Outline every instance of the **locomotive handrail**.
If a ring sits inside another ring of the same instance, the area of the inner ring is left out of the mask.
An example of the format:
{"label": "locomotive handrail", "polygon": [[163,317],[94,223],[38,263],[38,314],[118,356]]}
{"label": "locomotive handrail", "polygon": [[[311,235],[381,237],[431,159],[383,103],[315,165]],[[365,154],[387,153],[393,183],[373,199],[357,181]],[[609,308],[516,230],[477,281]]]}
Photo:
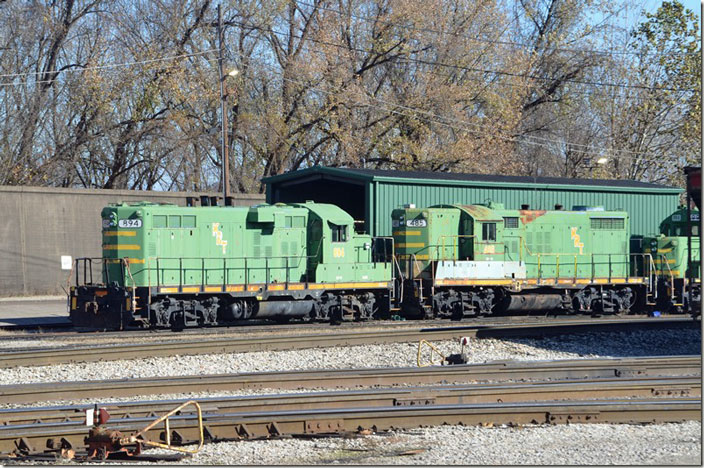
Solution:
{"label": "locomotive handrail", "polygon": [[[630,260],[614,261],[614,256],[622,254],[608,253],[567,253],[545,252],[533,253],[527,245],[525,238],[518,236],[503,236],[507,238],[519,237],[519,262],[529,262],[523,255],[523,249],[525,249],[527,256],[535,258],[538,272],[538,278],[543,279],[544,257],[555,257],[555,278],[560,278],[560,260],[564,257],[570,258],[574,270],[572,275],[575,282],[578,277],[579,263],[579,257],[589,258],[590,278],[593,282],[597,274],[597,266],[602,265],[606,268],[605,275],[609,281],[615,276],[614,268],[620,265],[627,267],[624,276],[630,276]],[[476,235],[442,235],[440,245],[428,245],[425,249],[439,251],[437,257],[442,261],[447,261],[445,248],[450,246],[454,249],[458,244],[454,242],[448,246],[445,242],[445,238],[457,239],[462,238],[476,238]],[[498,255],[507,256],[507,246],[505,242],[480,241],[480,244],[497,244],[503,246],[503,252],[494,252]],[[417,263],[416,253],[410,256],[410,266],[415,270]]]}
{"label": "locomotive handrail", "polygon": [[[445,253],[445,238],[457,239],[464,238],[477,238],[477,235],[442,235],[440,237],[442,245],[441,255],[438,255],[438,258],[442,256],[441,260],[446,262]],[[506,247],[504,242],[479,240],[475,242],[479,245],[499,245],[503,246],[503,252],[494,252],[494,254],[506,255]],[[449,247],[454,248],[460,244],[453,242]],[[440,246],[435,245],[427,247],[435,247],[436,249]]]}
{"label": "locomotive handrail", "polygon": [[675,295],[674,276],[668,262],[666,257],[664,254],[660,254],[661,259],[660,260],[661,268],[660,266],[660,271],[663,272],[662,265],[664,264],[667,266],[668,274],[670,281],[670,299],[674,301]]}
{"label": "locomotive handrail", "polygon": [[[521,251],[520,258],[522,258],[522,248],[525,248],[527,255],[531,257],[537,257],[538,274],[540,279],[542,272],[542,257],[556,257],[556,278],[559,277],[559,257],[567,256],[574,258],[575,272],[575,280],[576,278],[577,261],[580,256],[584,257],[589,256],[590,260],[591,274],[590,278],[593,281],[596,276],[596,267],[598,263],[595,259],[606,257],[608,268],[607,272],[609,280],[612,278],[614,265],[630,265],[630,261],[620,262],[613,263],[613,255],[621,255],[623,254],[605,253],[588,253],[584,254],[570,253],[557,253],[547,252],[533,253],[527,245],[524,238],[517,236],[509,236],[512,237],[519,237],[520,241],[520,246],[519,250]],[[628,277],[630,272],[626,273]]]}
{"label": "locomotive handrail", "polygon": [[[76,285],[81,285],[79,272],[80,270],[80,265],[83,264],[83,284],[93,284],[93,261],[100,261],[104,266],[108,261],[121,262],[123,259],[116,258],[94,257],[79,257],[74,260],[74,266]],[[105,284],[109,284],[109,273],[106,268],[103,268],[103,276],[105,276]],[[88,282],[88,274],[90,274],[90,282]]]}
{"label": "locomotive handrail", "polygon": [[[455,239],[464,238],[473,238],[477,236],[473,235],[443,235],[440,237],[442,246],[440,251],[438,257],[441,257],[442,261],[446,261],[445,252],[445,238],[448,237]],[[459,247],[459,241],[456,245],[454,241],[450,247],[454,248],[453,249],[453,255],[455,246]],[[459,251],[458,251],[456,256],[459,256]]]}
{"label": "locomotive handrail", "polygon": [[[162,266],[164,261],[178,260],[179,280],[179,287],[182,287],[184,283],[184,271],[183,262],[191,260],[201,260],[201,285],[206,285],[206,272],[223,268],[223,280],[224,284],[228,284],[228,273],[232,270],[239,270],[244,271],[244,283],[246,288],[249,282],[249,277],[248,272],[255,269],[261,269],[261,267],[252,267],[249,261],[254,260],[264,260],[265,284],[269,283],[271,270],[282,269],[285,271],[287,278],[290,278],[290,270],[301,265],[302,261],[316,257],[317,253],[312,255],[261,257],[254,258],[244,256],[238,257],[148,257],[146,270],[149,277],[151,276],[153,261],[156,262],[157,287],[162,286],[163,274],[161,279],[158,272],[177,269],[174,267],[166,267]],[[209,268],[205,267],[205,262],[209,260],[222,261],[222,266]],[[269,260],[286,260],[285,266],[270,266]],[[226,262],[234,260],[243,260],[244,266],[228,266]],[[305,276],[305,282],[308,283],[308,270],[306,267]],[[291,265],[291,259],[299,260],[293,265]],[[192,269],[187,266],[186,270]]]}
{"label": "locomotive handrail", "polygon": [[[408,260],[412,262],[412,270],[411,268],[412,276],[415,277],[416,275],[416,268],[418,261],[415,254],[411,254]],[[423,292],[423,283],[422,278],[419,282],[420,287],[419,290],[419,301],[422,303],[424,299]],[[422,270],[419,267],[418,269],[419,275]]]}
{"label": "locomotive handrail", "polygon": [[[159,271],[172,270],[175,268],[160,268],[159,262],[166,260],[179,260],[179,287],[182,287],[183,260],[201,260],[201,286],[206,284],[205,274],[209,269],[205,267],[205,260],[223,260],[223,283],[227,284],[229,270],[244,270],[244,287],[246,288],[249,283],[249,278],[248,271],[254,269],[248,265],[248,261],[255,260],[264,260],[265,264],[264,268],[265,272],[265,288],[269,283],[270,271],[269,260],[286,259],[286,265],[278,267],[271,267],[271,269],[285,269],[287,281],[287,285],[290,278],[290,270],[301,265],[302,261],[318,257],[321,251],[325,236],[322,236],[317,246],[316,253],[309,255],[294,255],[267,257],[258,257],[254,258],[246,256],[232,257],[147,257],[147,275],[151,281],[151,268],[153,259],[156,263],[157,282],[156,287],[160,287],[162,283],[159,277]],[[243,260],[245,264],[241,267],[227,267],[227,260]],[[306,264],[304,275],[306,286],[309,282],[309,270]],[[295,259],[299,261],[294,265],[290,265],[289,259]]]}
{"label": "locomotive handrail", "polygon": [[[248,269],[247,261],[253,258],[244,256],[237,257],[155,257],[148,257],[144,260],[146,267],[142,270],[134,273],[137,274],[146,269],[149,287],[151,287],[153,264],[156,263],[155,273],[158,287],[162,285],[161,272],[176,269],[171,267],[162,267],[163,261],[179,260],[179,288],[184,285],[184,276],[183,260],[201,260],[201,285],[206,285],[205,273],[209,269],[205,268],[205,260],[222,260],[224,271],[223,281],[227,281],[227,272],[232,269],[227,267],[227,260],[244,260],[245,285],[248,281]],[[75,275],[76,285],[87,284],[93,284],[93,261],[100,261],[103,267],[102,272],[104,284],[110,284],[110,270],[106,265],[110,263],[120,263],[122,282],[127,288],[126,271],[130,277],[133,288],[136,284],[134,276],[128,266],[129,258],[92,257],[81,257],[75,259]],[[320,254],[325,236],[322,236],[315,253],[310,255],[295,255],[268,257],[258,257],[257,260],[265,260],[265,270],[269,269],[269,260],[286,259],[286,265],[272,268],[285,268],[287,277],[290,277],[290,269],[300,266],[302,262],[316,257]],[[83,264],[83,283],[81,283],[79,273],[81,264]],[[309,282],[308,269],[306,265],[305,274],[305,284]],[[290,264],[291,259],[298,259],[295,265]],[[268,283],[269,273],[266,278]],[[243,267],[235,267],[239,270]]]}
{"label": "locomotive handrail", "polygon": [[[372,255],[370,260],[374,260],[374,240],[381,239],[385,241],[390,240],[391,242],[391,280],[392,284],[395,284],[395,278],[394,266],[397,262],[395,252],[395,242],[393,236],[375,236],[371,238],[372,242],[371,249]],[[384,242],[384,263],[385,265],[390,262],[387,260],[386,247],[386,242]],[[401,274],[400,267],[399,268],[399,274]],[[392,290],[392,294],[394,294],[395,290]]]}
{"label": "locomotive handrail", "polygon": [[630,256],[634,256],[634,264],[631,272],[637,275],[638,271],[638,266],[635,262],[637,257],[642,257],[642,278],[648,278],[647,288],[649,293],[652,293],[654,298],[657,299],[657,275],[652,274],[657,271],[651,253],[641,252],[639,253],[630,253]]}
{"label": "locomotive handrail", "polygon": [[[403,276],[403,272],[401,271],[400,264],[398,261],[398,259],[394,254],[393,261],[395,265],[398,270],[400,280],[398,283],[400,285],[400,289],[398,297],[402,299],[403,298],[404,284],[405,280]],[[395,281],[394,284],[397,284]]]}
{"label": "locomotive handrail", "polygon": [[124,258],[124,267],[129,275],[130,278],[132,282],[132,289],[131,287],[132,297],[131,306],[135,311],[137,306],[136,297],[136,284],[132,275],[130,267],[128,258]]}

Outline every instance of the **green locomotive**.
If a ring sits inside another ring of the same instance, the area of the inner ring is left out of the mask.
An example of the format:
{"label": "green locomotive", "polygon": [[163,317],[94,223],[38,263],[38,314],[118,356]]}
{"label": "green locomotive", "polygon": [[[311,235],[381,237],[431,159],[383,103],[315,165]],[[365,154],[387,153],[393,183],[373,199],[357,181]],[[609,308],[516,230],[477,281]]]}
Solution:
{"label": "green locomotive", "polygon": [[558,205],[554,211],[522,209],[509,211],[497,202],[481,205],[440,205],[428,208],[410,206],[392,211],[392,222],[396,253],[401,268],[402,306],[406,315],[418,317],[441,316],[457,318],[516,310],[561,309],[576,312],[599,313],[622,313],[647,302],[649,275],[631,276],[631,265],[635,263],[648,267],[647,254],[629,255],[629,217],[625,211],[606,211],[598,207],[576,207],[571,211],[565,211]]}
{"label": "green locomotive", "polygon": [[[660,236],[644,238],[644,248],[630,248],[628,213],[578,205],[569,212],[557,204],[554,210],[506,210],[502,204],[446,205],[418,209],[411,205],[392,211],[393,238],[377,238],[354,232],[354,219],[337,206],[310,202],[247,207],[211,206],[206,197],[199,208],[141,202],[110,205],[102,210],[103,257],[99,259],[77,258],[75,266],[76,284],[70,291],[70,317],[76,328],[121,329],[132,327],[180,328],[232,324],[248,319],[339,321],[385,318],[396,312],[407,318],[461,317],[518,311],[553,310],[591,314],[640,312],[653,305],[663,311],[684,306],[686,280],[700,268],[697,261],[687,273],[687,241],[682,209],[663,221]],[[694,225],[693,258],[698,258],[700,241]],[[700,303],[699,279],[691,303]]]}
{"label": "green locomotive", "polygon": [[[696,311],[700,309],[701,301],[701,280],[699,276],[700,266],[700,235],[699,230],[700,214],[698,210],[691,210],[689,223],[687,219],[687,207],[681,207],[660,223],[660,235],[643,237],[642,242],[643,252],[652,255],[657,277],[657,296],[656,307],[663,311],[670,312],[680,312],[692,309]],[[689,254],[688,227],[691,228],[691,256]],[[691,308],[689,303],[690,299],[689,293],[691,288]]]}
{"label": "green locomotive", "polygon": [[[187,207],[141,202],[110,205],[102,210],[103,257],[99,259],[77,259],[75,267],[76,285],[70,290],[70,317],[74,326],[81,328],[116,329],[138,326],[179,328],[227,324],[250,318],[327,320],[362,319],[388,315],[392,285],[391,246],[384,258],[372,253],[384,250],[375,244],[386,241],[355,233],[351,216],[336,206],[310,202],[287,205],[261,205],[250,207],[209,206]],[[93,268],[100,270],[100,281],[93,280]]]}

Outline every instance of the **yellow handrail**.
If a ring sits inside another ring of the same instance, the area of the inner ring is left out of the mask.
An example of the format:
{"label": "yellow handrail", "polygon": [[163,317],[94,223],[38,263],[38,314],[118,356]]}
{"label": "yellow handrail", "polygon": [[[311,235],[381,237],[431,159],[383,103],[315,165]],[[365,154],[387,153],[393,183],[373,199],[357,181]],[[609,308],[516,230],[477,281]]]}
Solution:
{"label": "yellow handrail", "polygon": [[[440,364],[445,361],[446,357],[431,343],[426,340],[422,339],[419,343],[417,354],[417,365],[420,367],[425,367],[436,364],[435,363],[432,358],[433,356],[433,352],[441,357],[443,361],[440,361]],[[424,344],[428,346],[431,350],[430,358],[428,364],[423,364],[421,361],[422,348]]]}
{"label": "yellow handrail", "polygon": [[[151,423],[139,431],[131,435],[120,440],[120,444],[123,446],[136,443],[149,446],[162,448],[190,454],[195,454],[201,449],[204,443],[204,435],[202,413],[200,405],[195,400],[189,400]],[[171,445],[171,433],[169,421],[169,417],[179,412],[188,405],[192,405],[196,407],[199,430],[199,446],[194,450],[188,449]],[[163,421],[165,425],[165,436],[166,442],[165,444],[141,438],[147,432]]]}

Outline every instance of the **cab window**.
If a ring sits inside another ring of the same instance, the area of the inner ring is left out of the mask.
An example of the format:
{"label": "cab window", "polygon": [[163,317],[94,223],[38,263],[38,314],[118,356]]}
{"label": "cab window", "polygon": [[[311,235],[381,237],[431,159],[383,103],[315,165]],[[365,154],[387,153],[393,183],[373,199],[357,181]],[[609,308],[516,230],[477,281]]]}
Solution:
{"label": "cab window", "polygon": [[332,238],[332,242],[347,242],[347,225],[337,225],[331,224]]}
{"label": "cab window", "polygon": [[496,241],[496,223],[482,223],[482,237],[484,241]]}

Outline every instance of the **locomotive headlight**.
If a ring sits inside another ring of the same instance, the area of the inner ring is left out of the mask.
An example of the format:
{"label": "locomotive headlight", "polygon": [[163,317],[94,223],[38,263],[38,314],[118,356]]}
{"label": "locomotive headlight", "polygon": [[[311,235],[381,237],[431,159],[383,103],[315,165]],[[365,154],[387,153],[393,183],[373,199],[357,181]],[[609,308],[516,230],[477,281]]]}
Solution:
{"label": "locomotive headlight", "polygon": [[371,248],[371,244],[367,242],[366,241],[363,245],[363,246],[365,250],[369,250]]}
{"label": "locomotive headlight", "polygon": [[140,210],[139,210],[135,213],[138,218],[141,218],[143,215],[142,211]]}
{"label": "locomotive headlight", "polygon": [[[115,212],[111,212],[106,218],[103,223],[105,227],[113,227],[117,225],[117,217]],[[108,225],[106,226],[105,225],[106,223]]]}

